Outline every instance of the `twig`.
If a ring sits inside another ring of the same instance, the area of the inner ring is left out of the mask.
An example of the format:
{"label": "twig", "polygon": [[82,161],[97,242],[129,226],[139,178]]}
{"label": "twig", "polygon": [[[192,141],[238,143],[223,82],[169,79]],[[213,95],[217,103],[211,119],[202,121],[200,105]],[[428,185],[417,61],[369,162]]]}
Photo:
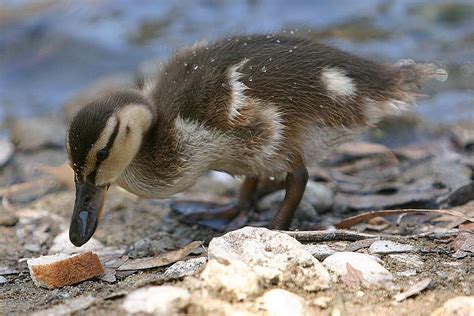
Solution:
{"label": "twig", "polygon": [[411,213],[436,213],[445,215],[449,215],[461,218],[467,221],[474,222],[474,218],[470,218],[459,212],[452,210],[441,210],[419,209],[403,209],[399,210],[387,210],[375,211],[364,213],[347,218],[334,225],[337,228],[342,229],[346,229],[375,217],[383,216],[387,216],[400,214]]}
{"label": "twig", "polygon": [[360,233],[354,231],[344,230],[335,230],[331,230],[311,231],[280,231],[283,233],[287,234],[292,237],[299,241],[304,242],[311,242],[334,241],[344,240],[347,241],[356,241],[364,239],[373,238],[379,238],[379,236],[370,234]]}

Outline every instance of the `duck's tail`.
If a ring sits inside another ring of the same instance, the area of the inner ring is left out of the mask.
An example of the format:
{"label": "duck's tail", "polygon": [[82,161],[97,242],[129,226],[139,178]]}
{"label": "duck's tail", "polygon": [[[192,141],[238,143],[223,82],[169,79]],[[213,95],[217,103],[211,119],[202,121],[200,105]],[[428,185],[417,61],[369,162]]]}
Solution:
{"label": "duck's tail", "polygon": [[421,85],[430,80],[435,79],[439,81],[446,81],[448,77],[448,74],[446,70],[438,67],[436,64],[430,63],[423,63],[417,64],[411,59],[402,59],[397,62],[394,66],[395,74],[396,78],[396,82],[400,90],[413,93],[417,93],[421,87]]}
{"label": "duck's tail", "polygon": [[417,99],[425,96],[421,91],[422,85],[431,79],[435,79],[439,81],[446,81],[448,76],[447,71],[433,63],[416,63],[410,59],[403,59],[390,66],[393,79],[392,84],[392,88],[386,96],[386,100],[382,102],[375,102],[367,104],[366,113],[367,121],[368,125],[373,125],[379,121],[382,117],[388,116],[399,115],[408,110],[411,110],[416,104]]}

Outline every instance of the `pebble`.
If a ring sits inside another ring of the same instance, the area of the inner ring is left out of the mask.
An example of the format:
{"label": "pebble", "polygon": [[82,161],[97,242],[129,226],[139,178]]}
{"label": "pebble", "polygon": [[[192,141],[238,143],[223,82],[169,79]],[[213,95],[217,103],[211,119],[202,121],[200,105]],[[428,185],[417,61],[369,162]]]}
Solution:
{"label": "pebble", "polygon": [[7,164],[10,160],[10,159],[13,155],[14,151],[14,147],[12,143],[11,143],[5,139],[0,139],[0,168],[1,168]]}
{"label": "pebble", "polygon": [[[66,128],[60,118],[48,117],[38,117],[36,118],[20,119],[13,124],[10,134],[11,134],[11,141],[21,150],[26,150],[31,151],[39,149],[43,147],[50,146],[60,148],[64,148],[64,135],[66,135]],[[34,138],[30,136],[34,134]]]}
{"label": "pebble", "polygon": [[313,181],[308,181],[303,199],[307,200],[318,212],[324,212],[328,210],[333,206],[334,202],[334,192],[324,185],[320,183]]}
{"label": "pebble", "polygon": [[415,249],[415,247],[411,245],[403,244],[391,241],[379,240],[372,243],[368,250],[370,254],[385,254],[398,253],[413,252]]}
{"label": "pebble", "polygon": [[335,253],[336,251],[327,245],[321,244],[311,244],[307,245],[303,245],[304,249],[311,253],[315,258],[319,260],[323,260],[329,256]]}
{"label": "pebble", "polygon": [[175,315],[183,307],[188,304],[190,297],[190,293],[185,289],[173,286],[152,286],[138,289],[128,294],[123,303],[122,308],[129,313],[148,313],[156,315]]}
{"label": "pebble", "polygon": [[8,283],[8,281],[5,277],[1,276],[0,277],[0,285],[2,285]]}
{"label": "pebble", "polygon": [[238,300],[243,300],[260,294],[261,290],[261,277],[254,272],[251,268],[242,262],[238,261],[231,262],[227,264],[223,264],[214,259],[210,259],[205,268],[201,274],[201,278],[205,287],[219,292],[223,292],[232,298]]}
{"label": "pebble", "polygon": [[265,228],[245,227],[244,228],[230,232],[220,237],[214,238],[210,242],[208,250],[209,258],[231,263],[241,262],[245,264],[259,276],[268,282],[278,282],[287,286],[295,286],[303,289],[307,291],[313,291],[328,288],[331,280],[329,273],[320,262],[295,239],[283,233],[269,230]]}
{"label": "pebble", "polygon": [[193,275],[202,269],[207,262],[207,258],[203,257],[198,257],[200,258],[195,258],[187,260],[177,262],[172,265],[163,273],[166,278],[179,278],[187,276]]}
{"label": "pebble", "polygon": [[8,210],[2,206],[0,204],[0,226],[14,226],[18,222],[18,218],[13,212]]}
{"label": "pebble", "polygon": [[303,316],[307,314],[307,304],[303,298],[291,292],[281,289],[272,289],[264,294],[259,300],[263,303],[263,305],[269,316],[285,316],[289,315],[296,316]]}
{"label": "pebble", "polygon": [[371,284],[377,284],[393,280],[393,275],[379,263],[377,258],[373,256],[361,253],[347,252],[339,252],[330,256],[323,261],[323,264],[329,269],[334,272],[339,276],[345,275],[347,272],[346,264],[350,264],[353,268],[358,270],[362,273],[364,280]]}
{"label": "pebble", "polygon": [[474,315],[474,296],[459,296],[454,298],[450,299],[443,304],[443,306],[435,310],[430,316],[470,316]]}

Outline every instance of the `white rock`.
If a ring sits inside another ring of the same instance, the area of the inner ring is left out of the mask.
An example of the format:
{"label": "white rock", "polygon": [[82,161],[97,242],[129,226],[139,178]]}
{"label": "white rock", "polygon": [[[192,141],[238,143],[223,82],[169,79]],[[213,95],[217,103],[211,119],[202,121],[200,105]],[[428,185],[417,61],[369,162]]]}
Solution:
{"label": "white rock", "polygon": [[13,144],[6,140],[7,139],[0,138],[0,168],[4,166],[9,161],[12,156],[14,152],[14,148]]}
{"label": "white rock", "polygon": [[241,262],[247,264],[255,273],[263,278],[267,281],[278,281],[284,284],[296,286],[308,291],[312,291],[328,287],[331,279],[329,274],[320,262],[315,258],[295,239],[283,233],[272,231],[265,228],[245,227],[211,240],[208,251],[210,259],[218,259],[222,262]]}
{"label": "white rock", "polygon": [[334,202],[334,195],[333,191],[326,186],[320,183],[312,181],[308,181],[303,198],[313,205],[318,212],[322,212],[326,211],[331,208]]}
{"label": "white rock", "polygon": [[379,263],[377,258],[370,255],[351,252],[339,252],[330,256],[323,261],[323,263],[326,267],[340,276],[347,274],[347,265],[348,263],[354,268],[360,271],[367,282],[373,284],[389,281],[393,279],[393,275]]}
{"label": "white rock", "polygon": [[172,265],[164,272],[164,276],[168,278],[178,278],[192,275],[199,271],[207,262],[207,258],[203,257],[198,257],[200,258],[195,258],[187,260],[177,262]]}
{"label": "white rock", "polygon": [[190,296],[190,293],[185,289],[173,286],[155,286],[151,287],[147,287],[136,290],[127,295],[121,307],[129,313],[152,313],[155,315],[175,315],[179,310],[181,308],[188,304]]}
{"label": "white rock", "polygon": [[274,289],[267,292],[259,299],[262,303],[269,316],[286,316],[290,315],[295,316],[302,316],[306,315],[307,311],[307,304],[303,298],[295,294],[285,290],[281,289]]}
{"label": "white rock", "polygon": [[91,238],[87,243],[80,247],[77,247],[72,244],[69,239],[69,230],[66,230],[56,236],[53,240],[51,248],[49,250],[49,254],[63,253],[64,254],[72,254],[86,252],[90,251],[94,252],[98,252],[104,248],[103,244],[95,238]]}
{"label": "white rock", "polygon": [[403,244],[391,241],[379,240],[374,242],[373,242],[369,248],[369,253],[374,254],[383,254],[398,253],[411,252],[415,250],[415,247],[411,245]]}
{"label": "white rock", "polygon": [[207,263],[205,268],[201,274],[201,278],[204,282],[204,286],[207,288],[226,293],[233,298],[239,300],[243,300],[249,297],[255,296],[259,294],[261,290],[261,278],[248,266],[242,262],[237,261],[226,264],[219,263],[217,260],[211,259]]}
{"label": "white rock", "polygon": [[335,253],[336,251],[327,245],[321,244],[311,244],[307,245],[303,245],[304,249],[311,253],[313,256],[319,260],[323,260],[329,256]]}
{"label": "white rock", "polygon": [[474,315],[474,296],[459,296],[448,300],[445,302],[443,306],[435,310],[430,316],[470,316]]}
{"label": "white rock", "polygon": [[8,283],[8,281],[5,277],[1,276],[0,277],[0,285]]}

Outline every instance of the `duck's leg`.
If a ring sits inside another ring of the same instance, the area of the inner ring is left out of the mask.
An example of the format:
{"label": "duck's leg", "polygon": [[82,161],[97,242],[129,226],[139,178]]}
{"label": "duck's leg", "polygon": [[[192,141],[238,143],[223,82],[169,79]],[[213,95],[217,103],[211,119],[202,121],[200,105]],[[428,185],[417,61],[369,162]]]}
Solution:
{"label": "duck's leg", "polygon": [[240,189],[237,200],[236,202],[225,206],[211,209],[203,209],[196,211],[189,211],[183,212],[178,209],[183,207],[176,204],[172,206],[178,213],[185,213],[180,216],[180,220],[187,223],[197,222],[201,222],[206,225],[205,221],[214,220],[230,220],[230,224],[229,222],[222,223],[221,227],[218,225],[213,224],[212,227],[222,230],[230,230],[238,228],[245,225],[251,215],[255,205],[256,197],[256,190],[258,182],[258,178],[250,177],[246,177],[243,182]]}
{"label": "duck's leg", "polygon": [[299,164],[293,171],[288,173],[286,179],[286,193],[280,209],[273,220],[271,224],[271,228],[274,229],[285,230],[289,229],[292,220],[295,212],[303,196],[306,186],[308,179],[308,172],[304,164]]}

